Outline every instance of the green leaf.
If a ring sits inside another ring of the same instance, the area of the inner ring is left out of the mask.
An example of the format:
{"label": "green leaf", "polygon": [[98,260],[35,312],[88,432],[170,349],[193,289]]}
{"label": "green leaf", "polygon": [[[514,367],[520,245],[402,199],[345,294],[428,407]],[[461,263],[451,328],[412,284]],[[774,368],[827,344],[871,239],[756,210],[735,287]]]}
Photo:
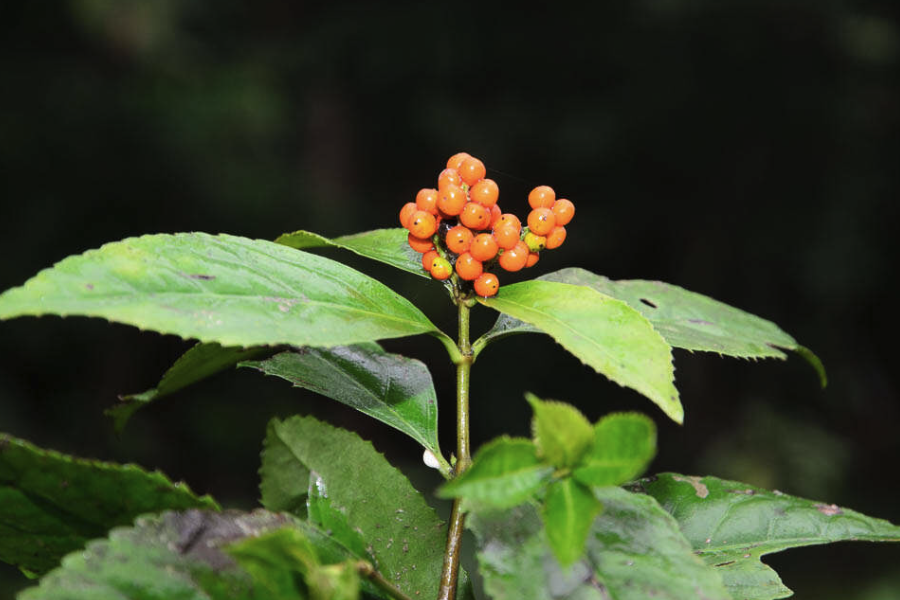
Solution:
{"label": "green leaf", "polygon": [[468,506],[476,505],[480,507],[507,508],[522,503],[534,495],[546,482],[553,470],[538,459],[534,445],[530,440],[509,438],[505,436],[496,439],[483,446],[476,454],[470,467],[459,476],[443,485],[438,492],[439,496],[445,498],[464,497]]}
{"label": "green leaf", "polygon": [[631,480],[642,474],[656,453],[656,427],[652,420],[641,413],[616,413],[605,416],[594,426],[594,443],[590,451],[573,473],[574,478],[587,485],[600,486],[617,485]]}
{"label": "green leaf", "polygon": [[374,558],[367,553],[365,540],[361,536],[349,523],[345,513],[333,505],[325,481],[316,473],[311,473],[307,501],[308,522],[320,530],[329,532],[329,536],[337,541],[354,556],[363,557],[370,561]]}
{"label": "green leaf", "polygon": [[281,235],[276,239],[276,243],[283,244],[298,249],[325,247],[336,247],[348,250],[364,257],[372,259],[425,278],[429,277],[422,267],[421,256],[410,247],[407,240],[409,232],[403,228],[374,230],[330,239],[315,233],[302,230]]}
{"label": "green leaf", "polygon": [[[314,472],[326,487],[332,506],[346,515],[347,522],[369,545],[369,552],[383,575],[396,586],[412,597],[432,597],[436,595],[442,565],[446,531],[445,526],[403,474],[390,465],[370,444],[351,432],[333,427],[309,417],[298,416],[283,421],[273,420],[269,425],[263,462],[263,489],[269,488],[270,497],[275,483],[267,480],[267,474],[276,470],[270,463],[270,449],[275,448],[280,461],[287,449],[308,472]],[[300,504],[307,495],[306,491],[292,500],[287,500],[289,495],[298,491],[287,488],[278,493],[278,498],[285,503]],[[262,501],[269,508],[264,492]]]}
{"label": "green leaf", "polygon": [[[823,388],[828,380],[821,362],[810,350],[798,344],[795,339],[771,322],[703,295],[689,291],[677,286],[657,281],[635,280],[614,281],[579,268],[568,268],[541,276],[537,279],[586,286],[608,296],[624,301],[647,318],[671,346],[692,351],[714,352],[723,355],[747,358],[787,358],[782,349],[796,352],[813,366],[820,378]],[[487,342],[513,334],[537,330],[528,324],[502,315],[477,349],[481,349]]]}
{"label": "green leaf", "polygon": [[[592,368],[619,384],[637,390],[655,403],[671,418],[680,424],[683,420],[683,409],[675,386],[671,349],[646,318],[625,303],[586,287],[554,282],[533,280],[505,286],[497,296],[478,301],[511,317],[530,324],[551,336],[570,352]],[[476,350],[482,349],[489,339],[483,337],[472,347]]]}
{"label": "green leaf", "polygon": [[419,309],[379,282],[340,263],[270,242],[232,236],[189,233],[149,235],[108,244],[79,256],[71,256],[22,285],[0,294],[0,319],[44,314],[92,316],[203,341],[242,347],[285,344],[300,346],[335,346],[426,333],[443,336]]}
{"label": "green leaf", "polygon": [[581,412],[571,405],[556,401],[544,401],[527,392],[525,396],[533,410],[532,428],[534,441],[538,457],[558,468],[568,469],[574,467],[593,443],[594,435],[591,425]]}
{"label": "green leaf", "polygon": [[545,530],[535,505],[524,504],[502,513],[488,512],[470,514],[467,523],[477,537],[477,555],[487,594],[495,600],[537,600],[569,598],[605,600],[611,598],[634,600],[726,600],[730,598],[716,570],[707,566],[694,554],[672,518],[651,498],[612,487],[594,489],[595,498],[603,505],[603,512],[595,518],[587,538],[585,556],[567,569],[562,568],[551,553]]}
{"label": "green leaf", "polygon": [[437,436],[438,403],[431,376],[427,368],[422,362],[396,354],[387,353],[376,344],[368,344],[326,349],[306,348],[280,353],[265,360],[244,362],[239,366],[254,368],[266,374],[282,378],[301,388],[309,389],[354,408],[408,435],[432,452],[443,464],[443,471],[449,474],[450,467],[442,457]]}
{"label": "green leaf", "polygon": [[570,566],[583,555],[588,534],[595,517],[603,507],[589,488],[569,477],[552,483],[549,487],[544,502],[542,517],[550,547],[557,559],[564,568]]}
{"label": "green leaf", "polygon": [[[21,593],[19,600],[233,600],[261,600],[269,598],[258,593],[260,582],[250,573],[241,568],[223,550],[227,544],[291,524],[290,517],[258,511],[249,514],[232,511],[217,513],[191,510],[183,513],[170,512],[139,518],[133,528],[118,528],[110,531],[108,539],[91,541],[85,550],[70,554],[62,561],[62,567],[53,571],[41,579],[39,586],[30,588]],[[295,589],[295,593],[279,596],[287,600],[306,598]]]}
{"label": "green leaf", "polygon": [[778,491],[768,491],[748,484],[709,477],[692,477],[668,473],[638,481],[633,489],[652,495],[677,520],[682,531],[695,550],[708,564],[716,567],[736,600],[784,598],[792,594],[773,570],[760,561],[761,556],[790,548],[842,541],[900,541],[900,527],[883,520],[871,518],[846,508],[791,496]]}
{"label": "green leaf", "polygon": [[238,347],[223,347],[216,343],[198,343],[182,354],[165,373],[156,387],[141,393],[120,396],[120,403],[104,412],[113,418],[116,431],[121,432],[134,413],[154,400],[167,396],[225,369],[236,365],[242,361],[258,358],[273,353],[276,349],[265,347],[242,348]]}
{"label": "green leaf", "polygon": [[198,497],[183,484],[175,484],[158,472],[148,472],[134,465],[120,465],[80,459],[36,447],[28,442],[0,433],[0,560],[35,573],[43,573],[57,565],[62,556],[81,547],[90,539],[104,535],[111,527],[130,523],[140,514],[165,510],[198,507],[217,509],[216,503],[208,496]]}

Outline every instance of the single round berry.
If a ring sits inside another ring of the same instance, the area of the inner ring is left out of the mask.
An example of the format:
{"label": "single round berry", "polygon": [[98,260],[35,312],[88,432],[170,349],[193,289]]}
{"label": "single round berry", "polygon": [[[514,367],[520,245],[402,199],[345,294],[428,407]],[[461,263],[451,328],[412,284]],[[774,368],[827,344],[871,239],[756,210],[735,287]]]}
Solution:
{"label": "single round berry", "polygon": [[399,214],[400,223],[404,228],[408,228],[409,221],[412,214],[419,210],[416,203],[412,202],[407,202],[402,208]]}
{"label": "single round berry", "polygon": [[422,210],[418,210],[410,216],[408,229],[415,237],[422,238],[430,238],[437,230],[438,224],[435,215]]}
{"label": "single round berry", "polygon": [[486,169],[482,161],[471,156],[463,160],[458,169],[459,175],[465,183],[471,187],[484,178],[486,174]]}
{"label": "single round berry", "polygon": [[450,157],[447,162],[447,168],[458,170],[463,161],[468,158],[471,158],[471,155],[466,152],[460,152]]}
{"label": "single round berry", "polygon": [[487,229],[490,225],[490,210],[476,202],[468,202],[459,216],[461,223],[474,230],[482,230]]}
{"label": "single round berry", "polygon": [[506,250],[500,255],[499,262],[500,266],[504,269],[511,272],[518,271],[525,267],[529,253],[529,249],[523,241],[519,241],[513,248]]}
{"label": "single round berry", "polygon": [[474,282],[474,289],[477,294],[484,297],[490,297],[497,294],[499,287],[499,280],[497,276],[491,273],[482,273]]}
{"label": "single round berry", "polygon": [[426,211],[437,216],[438,211],[437,207],[437,203],[439,196],[438,190],[431,188],[423,188],[417,194],[415,203],[418,210]]}
{"label": "single round berry", "polygon": [[481,233],[474,237],[469,250],[473,257],[483,262],[489,261],[495,257],[499,249],[497,242],[491,234],[487,233]]}
{"label": "single round berry", "polygon": [[529,230],[524,236],[523,240],[532,253],[541,251],[546,248],[547,238],[544,236],[540,236]]}
{"label": "single round berry", "polygon": [[482,274],[483,270],[482,262],[474,258],[470,253],[467,252],[460,255],[457,259],[455,266],[456,271],[460,278],[467,281],[472,281]]}
{"label": "single round berry", "polygon": [[493,236],[499,248],[506,250],[513,248],[520,240],[520,231],[511,225],[499,225],[493,229]]}
{"label": "single round berry", "polygon": [[528,201],[532,209],[543,208],[551,208],[557,198],[554,191],[551,187],[545,185],[535,187],[529,194]]}
{"label": "single round berry", "polygon": [[447,186],[453,185],[454,186],[461,186],[463,182],[459,174],[456,170],[447,168],[441,172],[438,178],[438,190],[443,192]]}
{"label": "single round berry", "polygon": [[503,213],[499,219],[497,225],[494,227],[500,226],[509,225],[513,227],[517,232],[521,231],[521,222],[517,216],[511,213]]}
{"label": "single round berry", "polygon": [[557,226],[547,235],[546,249],[555,249],[562,245],[566,238],[567,233],[565,227],[561,226]]}
{"label": "single round berry", "polygon": [[490,208],[496,205],[499,197],[499,187],[492,179],[483,179],[472,186],[469,191],[471,199],[485,207]]}
{"label": "single round berry", "polygon": [[467,195],[459,186],[453,185],[449,185],[441,190],[438,202],[438,208],[441,213],[448,216],[455,216],[460,214],[463,210],[467,202]]}
{"label": "single round berry", "polygon": [[421,253],[425,253],[435,248],[431,237],[425,238],[419,238],[410,233],[408,236],[408,243],[411,248],[417,252]]}
{"label": "single round berry", "polygon": [[563,226],[568,224],[573,218],[575,211],[574,203],[567,199],[558,199],[551,208],[556,216],[556,224]]}
{"label": "single round berry", "polygon": [[534,266],[539,260],[539,254],[534,252],[528,254],[526,264],[526,268]]}
{"label": "single round berry", "polygon": [[530,212],[527,220],[530,231],[538,235],[547,235],[556,225],[556,217],[550,208],[536,208]]}
{"label": "single round berry", "polygon": [[453,268],[448,260],[439,256],[432,261],[431,266],[430,273],[433,278],[439,280],[447,280],[452,274]]}
{"label": "single round berry", "polygon": [[422,255],[422,265],[425,270],[430,272],[432,263],[434,259],[440,256],[436,250],[433,249],[426,252]]}
{"label": "single round berry", "polygon": [[461,254],[469,250],[474,237],[472,231],[468,228],[462,225],[458,225],[451,228],[447,233],[445,240],[445,244],[450,251],[456,254]]}
{"label": "single round berry", "polygon": [[502,212],[498,204],[494,204],[491,208],[491,220],[490,225],[492,228],[496,226],[502,216]]}

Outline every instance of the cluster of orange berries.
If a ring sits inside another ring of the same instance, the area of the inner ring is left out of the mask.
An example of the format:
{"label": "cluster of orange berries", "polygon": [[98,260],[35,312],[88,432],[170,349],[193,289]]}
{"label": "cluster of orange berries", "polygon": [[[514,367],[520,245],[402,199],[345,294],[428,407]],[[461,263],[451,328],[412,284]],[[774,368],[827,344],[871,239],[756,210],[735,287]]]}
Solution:
{"label": "cluster of orange berries", "polygon": [[566,238],[566,226],[574,215],[574,204],[566,199],[557,199],[554,190],[548,186],[538,186],[529,193],[528,201],[532,209],[523,228],[521,222],[513,213],[502,213],[498,205],[499,189],[495,181],[485,178],[486,169],[482,161],[464,152],[453,155],[438,178],[438,187],[421,189],[413,202],[406,203],[400,211],[400,223],[409,231],[408,240],[410,246],[422,255],[422,267],[438,280],[447,280],[455,272],[460,280],[472,282],[476,294],[486,297],[495,295],[499,289],[499,278],[488,270],[497,264],[506,271],[515,272],[538,263],[540,250],[558,248]]}

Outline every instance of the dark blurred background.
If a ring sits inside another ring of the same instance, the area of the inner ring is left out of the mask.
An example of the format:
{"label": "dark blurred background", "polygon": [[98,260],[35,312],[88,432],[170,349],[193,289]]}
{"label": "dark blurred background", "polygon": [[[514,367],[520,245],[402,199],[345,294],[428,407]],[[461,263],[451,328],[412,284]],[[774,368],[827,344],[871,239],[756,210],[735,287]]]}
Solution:
{"label": "dark blurred background", "polygon": [[[578,213],[562,249],[545,255],[528,276],[575,265],[615,278],[661,279],[714,297],[773,320],[824,359],[832,383],[823,392],[803,360],[750,362],[676,351],[677,380],[686,409],[685,426],[675,426],[640,395],[611,384],[539,335],[498,343],[483,354],[473,374],[473,435],[476,445],[502,433],[527,434],[530,414],[521,391],[575,402],[592,420],[613,409],[643,409],[660,424],[660,454],[651,469],[720,475],[836,503],[900,523],[897,476],[900,451],[895,311],[900,149],[900,28],[896,1],[666,0],[543,6],[540,10],[432,3],[121,1],[18,2],[5,2],[0,21],[0,194],[0,290],[16,285],[63,257],[130,236],[154,232],[209,231],[269,239],[300,227],[331,235],[396,225],[399,208],[421,187],[432,186],[447,157],[462,149],[482,158],[499,184],[504,209],[526,215],[525,193],[534,185],[547,183],[576,203]],[[121,394],[149,388],[189,343],[98,320],[45,318],[0,322],[0,430],[64,452],[156,468],[233,507],[255,506],[259,445],[269,417],[313,413],[360,432],[430,492],[439,479],[421,465],[418,445],[331,401],[252,372],[228,372],[140,411],[120,437],[101,412]],[[767,558],[801,598],[900,599],[900,545],[841,544],[793,551]],[[396,288],[451,333],[454,314],[439,285],[345,254],[332,254]],[[443,404],[442,445],[453,449],[453,373],[440,346],[429,337],[385,342],[386,347],[429,363]],[[0,567],[0,598],[28,584],[14,569]],[[488,328],[494,316],[479,308],[474,329]]]}

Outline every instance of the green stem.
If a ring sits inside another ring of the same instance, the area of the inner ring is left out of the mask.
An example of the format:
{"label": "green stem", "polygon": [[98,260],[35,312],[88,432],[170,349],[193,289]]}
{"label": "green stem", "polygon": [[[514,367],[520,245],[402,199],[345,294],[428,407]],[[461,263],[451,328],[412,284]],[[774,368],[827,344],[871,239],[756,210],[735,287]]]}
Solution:
{"label": "green stem", "polygon": [[359,561],[356,565],[356,569],[359,574],[372,582],[376,586],[393,598],[397,600],[411,600],[411,598],[393,585],[376,570],[374,568],[372,564],[366,561]]}
{"label": "green stem", "polygon": [[[455,467],[455,476],[459,476],[471,465],[469,430],[469,394],[471,365],[473,360],[469,334],[470,303],[465,299],[457,298],[459,329],[457,346],[461,358],[457,362],[457,461]],[[455,499],[453,504],[441,578],[438,600],[454,600],[456,596],[465,515],[461,509],[459,499]]]}

